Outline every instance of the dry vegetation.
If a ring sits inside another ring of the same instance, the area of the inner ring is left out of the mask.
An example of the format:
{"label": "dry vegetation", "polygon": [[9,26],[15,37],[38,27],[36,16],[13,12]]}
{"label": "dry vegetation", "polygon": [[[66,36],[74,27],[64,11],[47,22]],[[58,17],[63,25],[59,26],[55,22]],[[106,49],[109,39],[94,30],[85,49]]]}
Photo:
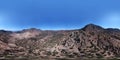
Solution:
{"label": "dry vegetation", "polygon": [[56,58],[76,58],[80,57],[95,58],[109,58],[120,57],[120,30],[116,29],[105,29],[99,26],[93,25],[94,24],[90,24],[81,29],[76,30],[56,31],[44,31],[37,29],[33,28],[31,29],[27,29],[22,31],[16,32],[3,31],[2,29],[0,32],[0,54],[1,58],[3,56],[9,57],[7,56],[37,56],[41,57]]}

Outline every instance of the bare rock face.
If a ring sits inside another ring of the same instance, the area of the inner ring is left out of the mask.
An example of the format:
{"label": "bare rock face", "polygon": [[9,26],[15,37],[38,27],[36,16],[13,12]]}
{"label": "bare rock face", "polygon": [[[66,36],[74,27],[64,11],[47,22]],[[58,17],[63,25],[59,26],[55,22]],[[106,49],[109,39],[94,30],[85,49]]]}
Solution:
{"label": "bare rock face", "polygon": [[1,54],[0,55],[7,55],[11,54],[16,56],[22,55],[22,56],[26,55],[39,56],[44,57],[59,58],[63,58],[67,57],[74,58],[81,57],[94,58],[92,57],[99,58],[105,58],[120,57],[120,31],[119,29],[115,29],[109,28],[110,29],[105,29],[99,26],[93,24],[89,24],[84,27],[84,28],[76,30],[69,30],[53,31],[47,30],[45,31],[33,28],[31,29],[27,29],[22,31],[16,32],[4,31],[0,31],[0,50]]}

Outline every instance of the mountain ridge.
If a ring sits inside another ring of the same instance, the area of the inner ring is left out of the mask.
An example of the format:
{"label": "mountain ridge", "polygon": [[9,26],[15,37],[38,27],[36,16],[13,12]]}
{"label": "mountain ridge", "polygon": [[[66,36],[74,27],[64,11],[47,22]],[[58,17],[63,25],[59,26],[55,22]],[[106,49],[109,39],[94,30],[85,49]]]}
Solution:
{"label": "mountain ridge", "polygon": [[95,28],[95,26],[99,28],[106,29],[114,29],[112,30],[116,29],[114,30],[120,30],[119,28],[105,28],[95,24],[89,23],[91,24],[86,24],[84,27],[72,29],[61,29],[57,30],[47,29],[46,30],[44,29],[32,27],[33,28],[26,28],[18,30],[12,30],[0,29],[0,31],[5,31],[14,32],[21,31],[34,30],[47,31],[60,31],[69,30],[67,31],[72,30],[78,30],[83,29],[87,27],[94,26]]}
{"label": "mountain ridge", "polygon": [[91,24],[89,24],[84,27],[80,29],[70,30],[58,30],[60,31],[44,30],[37,29],[35,28],[27,29],[20,31],[15,32],[9,31],[0,30],[0,49],[1,47],[0,53],[1,51],[0,56],[12,55],[13,56],[38,56],[42,57],[57,58],[67,58],[65,57],[72,58],[82,57],[89,58],[109,58],[120,57],[120,31],[119,29],[115,29],[109,28],[110,29],[105,29],[97,25]]}

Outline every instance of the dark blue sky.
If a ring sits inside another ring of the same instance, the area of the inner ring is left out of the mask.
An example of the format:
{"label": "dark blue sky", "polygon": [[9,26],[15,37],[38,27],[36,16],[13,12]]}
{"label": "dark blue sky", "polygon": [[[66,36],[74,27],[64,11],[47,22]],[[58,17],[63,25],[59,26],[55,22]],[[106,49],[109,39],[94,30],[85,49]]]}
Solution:
{"label": "dark blue sky", "polygon": [[120,19],[120,0],[0,0],[0,29],[13,30],[19,30],[27,28],[37,28],[45,30],[54,30],[71,29],[78,29],[82,27],[87,24],[91,23],[96,24],[102,26],[106,28],[120,28],[120,23],[119,25]]}

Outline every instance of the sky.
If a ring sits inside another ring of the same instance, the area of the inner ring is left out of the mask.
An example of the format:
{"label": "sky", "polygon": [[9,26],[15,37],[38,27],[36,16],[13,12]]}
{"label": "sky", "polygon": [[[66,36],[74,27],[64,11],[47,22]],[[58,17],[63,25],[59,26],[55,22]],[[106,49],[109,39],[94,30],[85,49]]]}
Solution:
{"label": "sky", "polygon": [[120,23],[119,25],[120,19],[120,0],[0,0],[0,29],[9,30],[20,30],[30,28],[36,28],[44,30],[63,30],[68,29],[66,30],[74,29],[78,29],[83,27],[88,24],[92,23],[93,24],[99,25],[105,28],[120,28]]}

